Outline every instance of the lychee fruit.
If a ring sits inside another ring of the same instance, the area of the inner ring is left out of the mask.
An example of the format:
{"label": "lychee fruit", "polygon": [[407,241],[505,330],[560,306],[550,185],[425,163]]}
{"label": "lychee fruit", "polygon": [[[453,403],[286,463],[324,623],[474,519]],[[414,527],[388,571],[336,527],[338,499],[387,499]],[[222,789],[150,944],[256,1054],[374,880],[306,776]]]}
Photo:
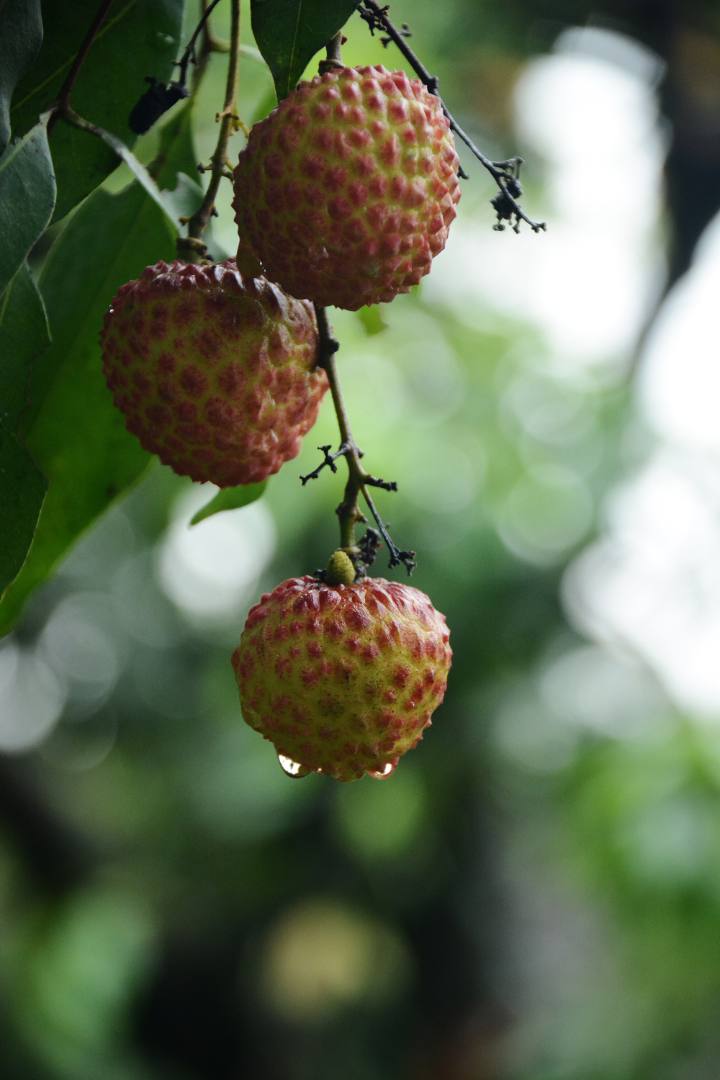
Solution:
{"label": "lychee fruit", "polygon": [[101,336],[104,372],[115,402],[125,416],[127,427],[145,447],[178,473],[225,487],[261,481],[298,454],[302,436],[313,426],[328,381],[324,370],[317,367],[318,334],[312,305],[289,296],[263,278],[242,277],[234,261],[200,266],[177,261],[149,266],[139,278],[121,286],[107,311]]}
{"label": "lychee fruit", "polygon": [[432,258],[444,248],[460,195],[459,164],[450,127],[439,98],[428,91],[420,81],[380,66],[334,69],[299,85],[268,117],[254,126],[234,172],[234,206],[241,239],[251,247],[268,277],[296,296],[352,310],[367,304],[388,301],[417,283],[431,268]]}
{"label": "lychee fruit", "polygon": [[350,584],[330,585],[310,576],[283,581],[252,608],[232,659],[244,717],[248,724],[273,743],[287,772],[299,776],[315,771],[347,782],[367,774],[381,778],[393,772],[400,756],[418,743],[434,712],[443,699],[452,656],[446,622],[425,594],[407,585],[370,577]]}

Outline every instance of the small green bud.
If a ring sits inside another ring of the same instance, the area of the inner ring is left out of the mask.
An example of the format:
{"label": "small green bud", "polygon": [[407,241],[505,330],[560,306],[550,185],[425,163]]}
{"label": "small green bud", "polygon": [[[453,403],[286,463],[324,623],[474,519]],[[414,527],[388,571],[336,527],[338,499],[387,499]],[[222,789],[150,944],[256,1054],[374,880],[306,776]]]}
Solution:
{"label": "small green bud", "polygon": [[325,574],[325,579],[328,584],[335,585],[343,584],[348,585],[354,583],[356,576],[356,570],[348,554],[343,549],[337,549],[330,557]]}

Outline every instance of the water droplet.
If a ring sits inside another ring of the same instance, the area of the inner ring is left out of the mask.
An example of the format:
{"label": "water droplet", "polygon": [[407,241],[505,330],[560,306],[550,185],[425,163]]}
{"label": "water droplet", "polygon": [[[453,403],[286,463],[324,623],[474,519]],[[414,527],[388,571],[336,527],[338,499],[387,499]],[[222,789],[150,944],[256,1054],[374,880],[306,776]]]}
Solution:
{"label": "water droplet", "polygon": [[377,780],[384,780],[390,778],[396,770],[396,764],[392,762],[387,762],[381,769],[368,772],[368,776]]}
{"label": "water droplet", "polygon": [[290,758],[278,753],[278,761],[282,769],[286,775],[294,779],[300,779],[310,774],[312,770],[296,762]]}

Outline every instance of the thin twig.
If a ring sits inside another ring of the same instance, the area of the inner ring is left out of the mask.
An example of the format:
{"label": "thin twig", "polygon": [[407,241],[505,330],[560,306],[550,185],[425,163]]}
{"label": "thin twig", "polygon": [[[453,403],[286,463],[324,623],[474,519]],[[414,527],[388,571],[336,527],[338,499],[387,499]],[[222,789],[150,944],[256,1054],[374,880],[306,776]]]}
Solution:
{"label": "thin twig", "polygon": [[70,96],[82,66],[86,59],[96,38],[106,19],[113,0],[102,0],[98,8],[92,23],[86,34],[74,59],[70,69],[59,91],[56,103],[48,122],[48,131],[52,130],[58,116],[62,115],[69,104]]}
{"label": "thin twig", "polygon": [[177,64],[180,69],[178,81],[185,86],[187,75],[187,69],[190,62],[196,62],[195,43],[200,33],[204,31],[207,54],[214,51],[229,51],[232,45],[226,48],[224,43],[217,42],[210,33],[207,24],[210,14],[221,0],[212,0],[207,6],[203,5],[203,13],[191,36],[181,57]]}
{"label": "thin twig", "polygon": [[364,483],[361,489],[366,503],[390,554],[389,566],[393,567],[401,564],[405,566],[408,574],[412,573],[416,566],[416,552],[411,550],[401,550],[394,542],[369,493]]}
{"label": "thin twig", "polygon": [[[201,205],[188,221],[188,237],[191,247],[195,247],[192,241],[199,241],[213,215],[215,202],[220,183],[227,172],[227,149],[230,136],[237,128],[236,100],[238,73],[240,23],[240,0],[231,0],[231,23],[229,57],[223,109],[219,115],[220,127],[216,147],[211,159],[210,170],[210,180]],[[215,4],[211,4],[206,11],[206,17]]]}
{"label": "thin twig", "polygon": [[[490,174],[500,190],[500,195],[492,203],[498,215],[498,223],[502,228],[502,221],[516,218],[515,231],[519,220],[525,221],[534,232],[545,231],[545,222],[536,222],[527,215],[518,202],[516,197],[521,191],[518,179],[518,169],[521,159],[517,158],[495,162],[488,158],[477,146],[456,120],[439,93],[438,78],[431,74],[407,42],[407,34],[397,29],[388,16],[387,7],[381,5],[375,0],[360,0],[358,11],[368,24],[372,33],[376,29],[381,29],[396,46],[429,91],[438,97],[451,129]],[[461,176],[468,176],[461,170]]]}
{"label": "thin twig", "polygon": [[[187,54],[194,65],[192,88],[194,93],[206,70],[210,57],[214,53],[228,53],[230,49],[230,43],[219,39],[213,33],[209,19],[214,3],[209,8],[207,0],[201,0],[202,13],[200,22],[196,28],[178,64],[183,72],[182,66]],[[200,28],[202,31],[202,37],[198,48],[194,48],[194,41]],[[240,47],[241,53],[244,47]]]}
{"label": "thin twig", "polygon": [[335,463],[337,459],[345,455],[349,450],[349,444],[342,444],[337,451],[331,453],[331,443],[317,447],[324,455],[323,461],[313,470],[310,473],[299,476],[303,487],[310,481],[318,478],[323,469],[328,468],[333,474],[337,473],[337,466]]}

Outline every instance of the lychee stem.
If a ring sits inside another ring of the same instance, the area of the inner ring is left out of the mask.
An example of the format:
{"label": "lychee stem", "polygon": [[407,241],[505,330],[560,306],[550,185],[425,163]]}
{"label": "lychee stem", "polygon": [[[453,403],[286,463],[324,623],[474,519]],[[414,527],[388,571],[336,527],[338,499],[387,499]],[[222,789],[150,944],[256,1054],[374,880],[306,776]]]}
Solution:
{"label": "lychee stem", "polygon": [[[400,550],[392,539],[368,491],[368,486],[374,486],[393,491],[397,490],[397,484],[382,480],[367,473],[361,463],[362,454],[354,439],[338,376],[335,359],[339,344],[332,331],[325,306],[314,304],[318,333],[318,365],[326,371],[341,438],[341,444],[336,454],[329,454],[330,446],[322,447],[324,460],[319,468],[301,478],[303,485],[310,479],[315,479],[326,465],[335,471],[334,460],[342,455],[347,462],[348,477],[342,501],[336,509],[340,524],[341,549],[352,559],[357,568],[363,571],[361,551],[356,542],[355,526],[367,521],[358,505],[360,493],[364,499],[390,554],[389,566],[393,567],[402,563],[410,575],[415,567],[415,552]],[[319,64],[321,72],[342,63],[341,48],[344,39],[340,31],[326,44],[326,59]]]}
{"label": "lychee stem", "polygon": [[385,481],[370,474],[363,468],[361,461],[362,455],[354,439],[338,376],[335,355],[339,348],[339,342],[333,336],[325,308],[315,305],[319,339],[318,364],[327,374],[341,438],[341,445],[337,454],[330,457],[329,448],[321,447],[327,457],[320,467],[302,479],[304,484],[309,478],[316,478],[322,468],[340,455],[347,461],[348,477],[343,499],[336,510],[340,523],[341,547],[351,554],[358,555],[354,526],[366,520],[358,505],[361,494],[388,549],[391,567],[403,564],[410,574],[415,567],[415,552],[401,550],[394,542],[368,490],[371,486],[393,491],[397,490],[397,484],[391,481]]}
{"label": "lychee stem", "polygon": [[321,76],[334,68],[343,68],[341,52],[341,47],[344,39],[341,31],[338,31],[330,41],[326,44],[326,57],[318,64],[318,71]]}
{"label": "lychee stem", "polygon": [[[218,139],[210,164],[210,180],[201,205],[188,221],[188,240],[193,241],[200,240],[213,214],[215,202],[221,181],[227,169],[228,147],[229,138],[237,128],[236,98],[237,92],[240,31],[240,0],[231,0],[231,19],[228,66],[223,107],[219,114],[220,120]],[[197,257],[196,245],[184,245],[182,239],[178,239],[178,252],[189,261],[196,261]]]}

